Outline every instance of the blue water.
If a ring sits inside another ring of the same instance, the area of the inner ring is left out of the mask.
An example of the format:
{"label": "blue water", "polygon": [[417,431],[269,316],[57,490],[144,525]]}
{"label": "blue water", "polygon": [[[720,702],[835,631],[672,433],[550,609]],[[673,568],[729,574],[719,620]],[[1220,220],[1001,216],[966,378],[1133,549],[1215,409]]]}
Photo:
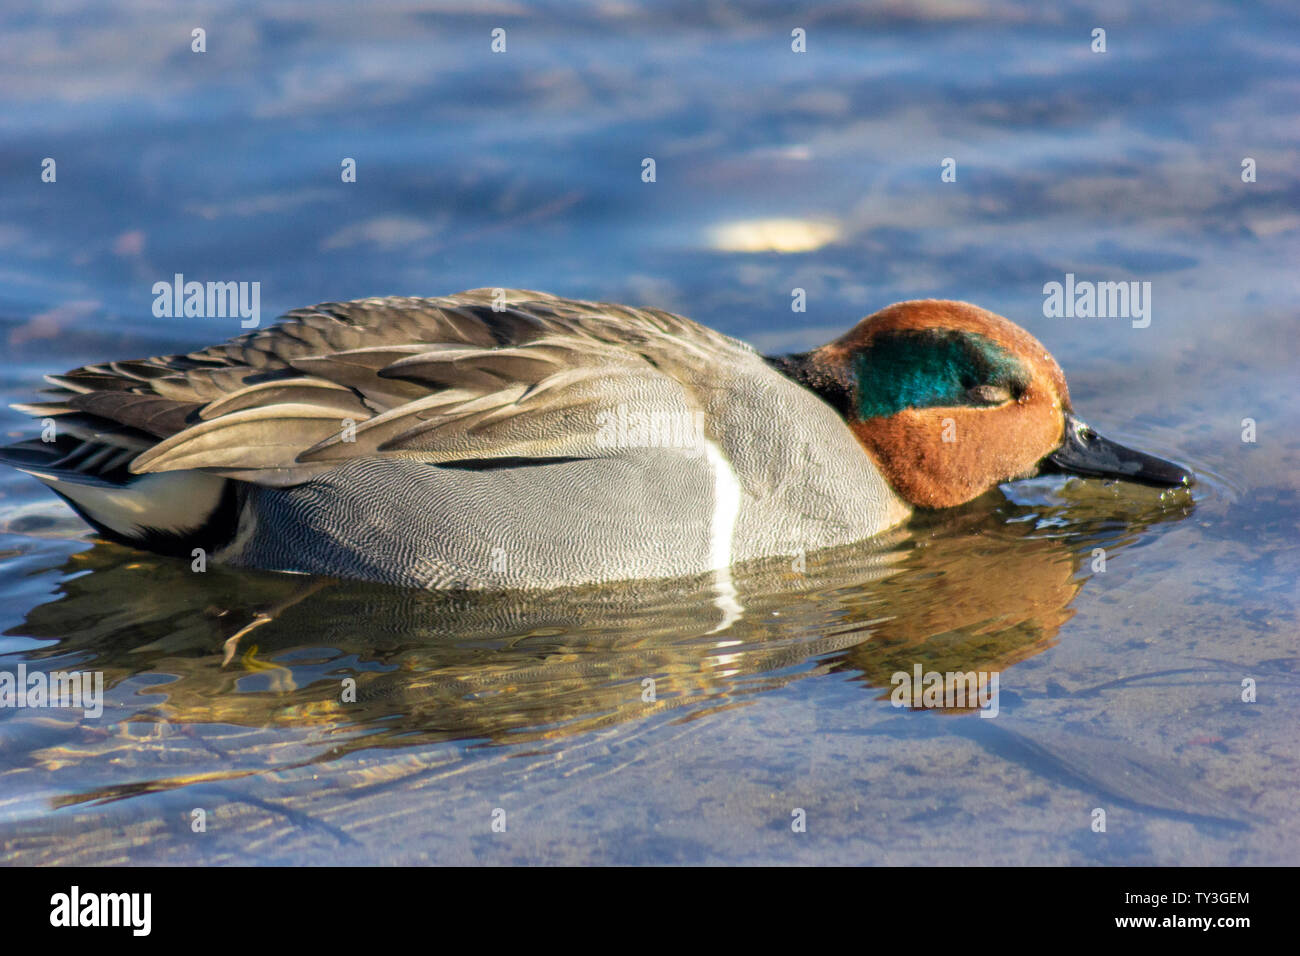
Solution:
{"label": "blue water", "polygon": [[[917,522],[879,555],[823,556],[802,574],[769,567],[737,582],[744,615],[719,634],[715,596],[688,584],[536,598],[459,599],[211,570],[96,542],[73,514],[31,479],[0,474],[0,671],[24,665],[102,670],[108,685],[105,716],[0,709],[0,859],[9,862],[816,862],[1244,863],[1293,861],[1300,846],[1296,736],[1300,386],[1295,372],[1300,211],[1300,17],[1290,4],[1146,4],[1135,10],[1079,4],[828,5],[797,12],[777,3],[468,4],[215,3],[202,13],[130,0],[0,12],[0,389],[6,402],[29,399],[46,371],[201,346],[240,333],[239,318],[154,318],[154,283],[173,279],[260,283],[262,319],[318,301],[504,286],[672,309],[777,353],[821,344],[884,304],[919,296],[967,299],[1022,323],[1060,360],[1078,410],[1105,434],[1189,464],[1201,479],[1189,501],[1113,484],[1035,480]],[[890,707],[889,675],[917,660],[940,669],[1001,668],[1002,708],[995,720]],[[1077,279],[1151,283],[1151,320],[1046,317],[1043,286]],[[350,675],[366,693],[352,709],[338,704],[337,683]],[[0,425],[10,439],[34,434],[22,415],[5,410]],[[226,661],[226,642],[260,611],[269,614]],[[186,823],[197,806],[215,822],[200,839]],[[658,702],[641,700],[646,675],[660,684]],[[191,52],[193,28],[206,29],[206,53]],[[790,829],[794,808],[808,813],[807,833]],[[497,807],[511,819],[505,834],[490,829]],[[807,52],[791,51],[794,28],[806,29]]]}

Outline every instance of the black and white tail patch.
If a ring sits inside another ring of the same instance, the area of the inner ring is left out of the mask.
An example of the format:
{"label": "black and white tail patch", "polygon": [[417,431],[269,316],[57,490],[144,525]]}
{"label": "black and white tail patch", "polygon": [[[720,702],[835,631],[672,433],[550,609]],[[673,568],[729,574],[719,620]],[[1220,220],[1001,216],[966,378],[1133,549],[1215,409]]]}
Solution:
{"label": "black and white tail patch", "polygon": [[110,538],[155,552],[188,555],[193,547],[215,548],[229,539],[237,525],[238,497],[236,483],[221,477],[197,471],[162,472],[138,477],[124,483],[109,482],[89,475],[29,468],[20,468],[43,482],[67,501],[90,524]]}

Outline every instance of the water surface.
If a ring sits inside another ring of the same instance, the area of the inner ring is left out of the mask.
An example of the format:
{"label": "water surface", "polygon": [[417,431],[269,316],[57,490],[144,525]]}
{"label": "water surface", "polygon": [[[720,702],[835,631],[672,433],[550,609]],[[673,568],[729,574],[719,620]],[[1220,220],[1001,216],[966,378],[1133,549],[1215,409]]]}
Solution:
{"label": "water surface", "polygon": [[[776,353],[818,345],[885,303],[924,296],[966,298],[1024,324],[1061,360],[1078,410],[1105,435],[1191,465],[1200,481],[1191,494],[1060,478],[1018,483],[860,546],[742,569],[726,601],[708,579],[529,594],[424,594],[330,580],[187,565],[102,542],[35,480],[0,472],[0,667],[103,672],[106,711],[0,710],[0,860],[11,863],[735,862],[1240,864],[1293,862],[1300,847],[1296,537],[1300,435],[1295,264],[1300,258],[1300,22],[1286,4],[1022,7],[998,3],[828,6],[800,16],[777,4],[401,4],[216,3],[202,16],[142,2],[0,14],[0,272],[0,399],[29,400],[42,375],[91,361],[187,350],[239,333],[238,319],[154,319],[152,284],[172,278],[260,282],[263,316],[322,300],[510,286],[673,309]],[[891,674],[923,670],[999,672],[998,717],[890,706]],[[1042,286],[1065,277],[1152,283],[1152,320],[1045,318]],[[5,409],[0,427],[11,439],[33,434],[23,416]],[[207,29],[207,53],[190,52],[193,27]],[[807,53],[790,51],[792,28],[807,29]],[[1090,50],[1093,27],[1107,29],[1107,53]],[[342,158],[357,160],[357,182],[340,181]],[[57,160],[57,182],[40,182],[43,158]],[[507,30],[506,53],[489,50],[494,27]]]}

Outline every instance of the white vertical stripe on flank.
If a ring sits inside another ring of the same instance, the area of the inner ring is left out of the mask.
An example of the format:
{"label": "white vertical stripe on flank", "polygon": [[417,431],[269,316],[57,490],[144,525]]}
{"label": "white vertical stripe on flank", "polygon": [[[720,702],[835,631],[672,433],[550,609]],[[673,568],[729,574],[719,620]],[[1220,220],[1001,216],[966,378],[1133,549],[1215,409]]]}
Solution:
{"label": "white vertical stripe on flank", "polygon": [[714,504],[710,528],[710,569],[717,570],[729,568],[732,561],[732,540],[740,508],[741,488],[730,465],[716,444],[705,439],[704,444],[705,454],[714,472]]}
{"label": "white vertical stripe on flank", "polygon": [[738,595],[731,579],[732,543],[741,503],[741,488],[732,468],[716,444],[704,439],[705,454],[714,472],[714,500],[710,526],[710,567],[715,573],[715,604],[723,615],[723,621],[709,633],[717,633],[728,628],[743,616],[743,608],[737,600]]}

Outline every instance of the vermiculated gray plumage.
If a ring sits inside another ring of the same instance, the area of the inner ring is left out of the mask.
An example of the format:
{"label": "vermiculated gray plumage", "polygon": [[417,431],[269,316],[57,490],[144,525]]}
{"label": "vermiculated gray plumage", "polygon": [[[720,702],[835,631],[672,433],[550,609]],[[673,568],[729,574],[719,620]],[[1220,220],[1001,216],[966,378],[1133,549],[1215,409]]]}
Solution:
{"label": "vermiculated gray plumage", "polygon": [[39,402],[18,407],[56,422],[57,442],[25,442],[4,450],[4,459],[44,480],[107,535],[146,547],[183,553],[196,541],[211,545],[215,559],[237,564],[363,578],[419,587],[541,587],[625,578],[674,576],[719,569],[737,561],[840,544],[869,537],[907,514],[841,420],[820,398],[781,375],[745,344],[670,313],[563,299],[532,291],[480,289],[440,299],[387,298],[325,304],[288,313],[278,324],[193,353],[87,366],[55,377]]}

